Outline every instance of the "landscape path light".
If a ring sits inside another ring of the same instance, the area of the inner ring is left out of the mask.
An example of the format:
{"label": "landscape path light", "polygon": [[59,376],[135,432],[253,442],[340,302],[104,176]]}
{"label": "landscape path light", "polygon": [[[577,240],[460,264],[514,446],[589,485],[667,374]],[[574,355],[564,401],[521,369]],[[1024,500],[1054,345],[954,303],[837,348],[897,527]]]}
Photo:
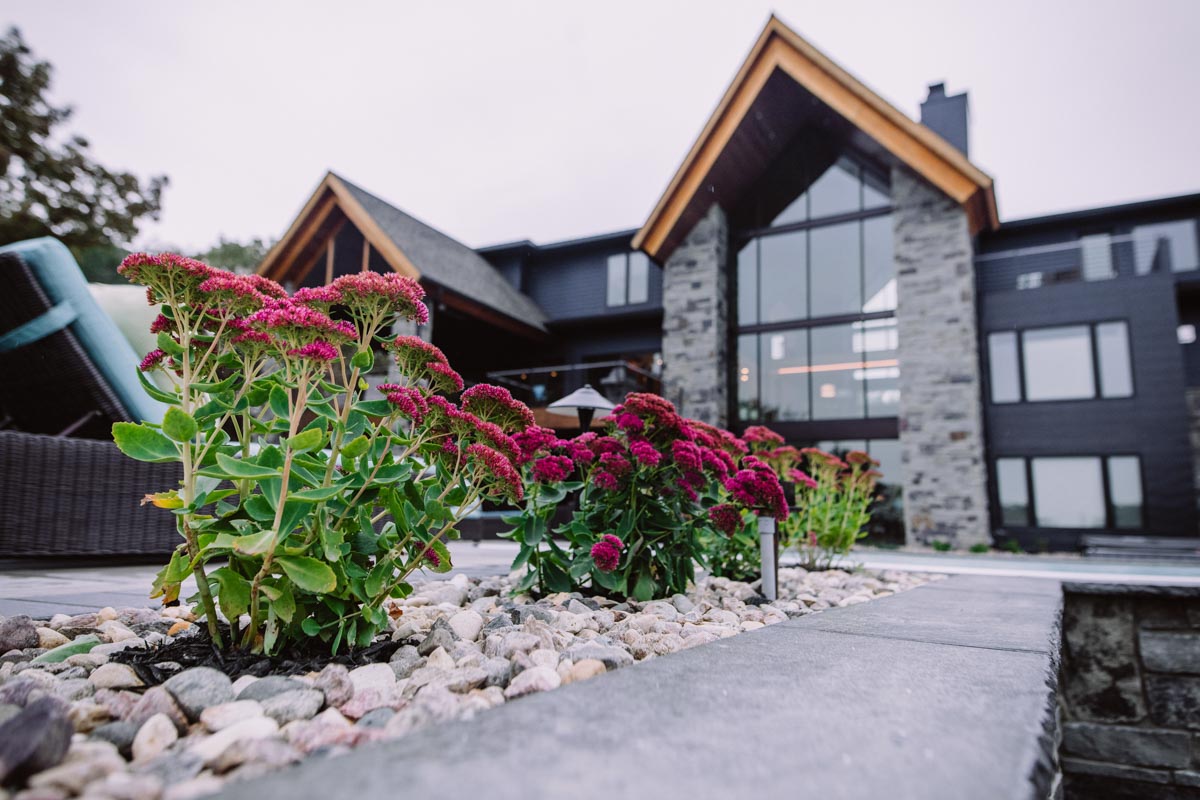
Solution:
{"label": "landscape path light", "polygon": [[757,517],[758,530],[760,539],[761,567],[762,576],[761,583],[761,592],[767,601],[774,602],[777,598],[777,587],[778,567],[777,554],[776,519],[768,514]]}
{"label": "landscape path light", "polygon": [[609,412],[616,406],[589,384],[585,384],[583,387],[552,403],[547,406],[548,410],[560,412],[576,412],[579,420],[581,431],[585,433],[589,430],[596,411]]}

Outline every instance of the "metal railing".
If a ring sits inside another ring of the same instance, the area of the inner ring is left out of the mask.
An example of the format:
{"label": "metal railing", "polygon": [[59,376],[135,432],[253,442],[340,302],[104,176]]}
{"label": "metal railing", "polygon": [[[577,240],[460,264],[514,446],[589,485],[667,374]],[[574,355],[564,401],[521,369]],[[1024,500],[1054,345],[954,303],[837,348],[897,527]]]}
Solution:
{"label": "metal railing", "polygon": [[550,365],[487,372],[487,380],[505,385],[522,401],[535,406],[543,406],[560,398],[586,384],[590,384],[612,402],[617,403],[627,394],[635,391],[662,394],[661,378],[653,373],[623,360],[607,360],[605,361]]}
{"label": "metal railing", "polygon": [[1182,272],[1193,271],[1200,267],[1197,262],[1194,226],[1192,232],[1193,241],[1150,232],[1136,232],[1120,235],[1100,234],[1080,237],[1074,241],[1017,248],[979,254],[974,260],[982,292],[1036,289],[1055,284],[1142,277],[1151,273]]}

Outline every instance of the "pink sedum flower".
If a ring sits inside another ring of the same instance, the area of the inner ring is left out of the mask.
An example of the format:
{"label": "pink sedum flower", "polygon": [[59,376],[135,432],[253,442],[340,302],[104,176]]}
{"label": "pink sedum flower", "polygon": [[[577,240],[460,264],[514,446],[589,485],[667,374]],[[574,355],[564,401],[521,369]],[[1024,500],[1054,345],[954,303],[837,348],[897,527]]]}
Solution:
{"label": "pink sedum flower", "polygon": [[630,444],[630,454],[641,464],[647,466],[658,466],[664,456],[651,444],[647,441],[638,441]]}
{"label": "pink sedum flower", "polygon": [[721,504],[711,507],[708,511],[709,519],[718,530],[727,536],[732,536],[741,524],[741,516],[738,510],[732,504]]}
{"label": "pink sedum flower", "polygon": [[314,341],[300,347],[288,350],[287,355],[294,358],[324,363],[336,360],[339,354],[337,349],[326,341]]}
{"label": "pink sedum flower", "polygon": [[624,546],[620,539],[614,535],[608,534],[591,547],[590,554],[597,569],[603,572],[614,572],[618,567]]}
{"label": "pink sedum flower", "polygon": [[532,473],[535,480],[540,483],[557,483],[566,480],[574,469],[574,464],[567,456],[549,455],[541,458],[534,462],[532,468]]}

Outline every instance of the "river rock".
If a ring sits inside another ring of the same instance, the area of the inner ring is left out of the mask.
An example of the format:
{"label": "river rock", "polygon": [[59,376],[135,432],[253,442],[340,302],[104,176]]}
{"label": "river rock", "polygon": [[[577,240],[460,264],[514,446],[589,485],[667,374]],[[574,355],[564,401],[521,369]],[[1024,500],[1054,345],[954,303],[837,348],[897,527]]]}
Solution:
{"label": "river rock", "polygon": [[612,645],[605,645],[595,641],[574,645],[567,649],[566,656],[575,662],[590,659],[601,661],[610,670],[632,665],[634,661],[633,656],[623,648]]}
{"label": "river rock", "polygon": [[164,685],[191,721],[198,720],[202,711],[206,708],[233,700],[232,683],[227,675],[210,667],[195,667],[177,674],[168,679]]}
{"label": "river rock", "polygon": [[146,685],[129,664],[107,663],[95,669],[90,675],[88,679],[97,689],[126,689],[140,687]]}
{"label": "river rock", "polygon": [[513,698],[522,696],[530,693],[550,690],[558,687],[561,683],[561,679],[555,670],[544,666],[535,666],[529,669],[525,670],[515,677],[504,692],[506,698]]}
{"label": "river rock", "polygon": [[262,709],[264,714],[282,725],[295,721],[310,719],[319,712],[325,701],[325,697],[323,693],[315,689],[304,688],[280,693],[272,696],[262,701]]}
{"label": "river rock", "polygon": [[105,741],[111,743],[117,748],[121,755],[127,758],[132,758],[132,744],[139,730],[139,725],[126,721],[114,721],[99,726],[90,732],[90,737],[94,740]]}
{"label": "river rock", "polygon": [[214,733],[229,727],[242,721],[253,717],[262,716],[264,712],[262,704],[254,700],[238,700],[208,707],[201,712],[199,720],[207,730]]}
{"label": "river rock", "polygon": [[71,639],[56,631],[47,627],[39,627],[35,629],[38,637],[37,647],[43,648],[47,650],[51,650],[60,646],[71,643]]}
{"label": "river rock", "polygon": [[68,751],[74,729],[63,703],[55,698],[42,697],[28,703],[22,711],[0,725],[0,784],[16,781],[54,766],[60,762]]}
{"label": "river rock", "polygon": [[149,688],[124,718],[137,725],[141,725],[155,715],[162,714],[171,719],[179,733],[183,733],[187,729],[188,719],[186,714],[168,690],[163,685]]}
{"label": "river rock", "polygon": [[12,650],[22,650],[28,648],[34,648],[39,646],[39,637],[37,627],[28,615],[16,615],[0,620],[0,653],[6,653]]}
{"label": "river rock", "polygon": [[237,700],[254,700],[262,702],[275,695],[285,692],[309,688],[306,684],[293,678],[284,676],[266,676],[246,686],[237,696]]}
{"label": "river rock", "polygon": [[573,664],[570,670],[570,682],[576,682],[586,680],[605,673],[607,669],[604,663],[599,660],[590,658],[586,658]]}
{"label": "river rock", "polygon": [[188,745],[188,751],[202,759],[205,764],[209,763],[222,754],[227,747],[236,742],[266,738],[278,734],[279,726],[274,720],[266,716],[250,718],[234,724],[202,740]]}
{"label": "river rock", "polygon": [[156,757],[177,741],[178,735],[175,722],[165,714],[160,713],[152,716],[141,726],[132,743],[132,754],[135,761],[146,761]]}
{"label": "river rock", "polygon": [[449,618],[448,625],[460,639],[471,642],[478,638],[483,627],[483,617],[474,610],[467,609],[459,612]]}
{"label": "river rock", "polygon": [[447,650],[451,649],[459,637],[450,626],[445,618],[438,618],[426,636],[417,647],[418,655],[427,656],[434,650],[439,647]]}
{"label": "river rock", "polygon": [[314,681],[314,687],[322,691],[325,697],[326,704],[332,707],[340,706],[351,699],[355,691],[355,686],[350,677],[350,672],[346,666],[334,663],[330,663],[323,668]]}

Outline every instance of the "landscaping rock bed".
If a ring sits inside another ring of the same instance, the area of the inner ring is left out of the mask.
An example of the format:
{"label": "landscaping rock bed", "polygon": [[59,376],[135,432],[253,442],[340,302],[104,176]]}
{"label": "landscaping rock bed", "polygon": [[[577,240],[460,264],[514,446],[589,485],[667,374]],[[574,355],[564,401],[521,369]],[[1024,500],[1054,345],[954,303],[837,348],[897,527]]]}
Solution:
{"label": "landscaping rock bed", "polygon": [[[182,800],[215,792],[227,781],[254,777],[311,756],[332,755],[366,742],[398,737],[435,722],[468,716],[531,693],[549,690],[634,663],[832,607],[867,602],[941,577],[914,573],[812,572],[791,568],[780,570],[780,600],[767,604],[752,585],[716,578],[705,579],[688,595],[647,603],[621,603],[574,594],[510,597],[511,576],[424,582],[410,598],[394,603],[392,636],[349,658],[217,659],[195,667],[197,655],[212,652],[187,608],[103,610],[96,613],[41,621],[16,616],[0,620],[0,780],[0,800],[56,800],[76,796],[122,800]],[[170,661],[171,653],[190,653],[184,663]]]}

